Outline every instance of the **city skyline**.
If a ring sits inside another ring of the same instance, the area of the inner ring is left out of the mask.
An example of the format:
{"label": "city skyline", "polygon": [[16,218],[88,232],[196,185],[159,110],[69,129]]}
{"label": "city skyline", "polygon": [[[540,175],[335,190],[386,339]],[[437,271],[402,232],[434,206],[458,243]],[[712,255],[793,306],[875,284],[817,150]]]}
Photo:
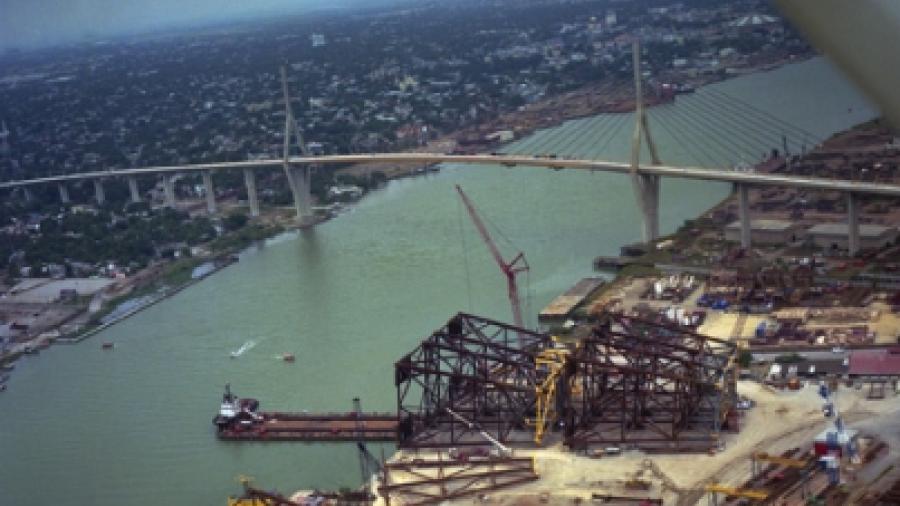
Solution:
{"label": "city skyline", "polygon": [[161,0],[154,2],[103,0],[45,0],[38,2],[23,0],[6,0],[0,4],[0,50],[18,49],[29,50],[70,43],[102,40],[106,38],[142,34],[163,30],[208,25],[218,23],[250,20],[289,12],[296,13],[388,4],[391,0],[260,0],[250,3],[233,0],[191,0],[187,2],[175,0]]}

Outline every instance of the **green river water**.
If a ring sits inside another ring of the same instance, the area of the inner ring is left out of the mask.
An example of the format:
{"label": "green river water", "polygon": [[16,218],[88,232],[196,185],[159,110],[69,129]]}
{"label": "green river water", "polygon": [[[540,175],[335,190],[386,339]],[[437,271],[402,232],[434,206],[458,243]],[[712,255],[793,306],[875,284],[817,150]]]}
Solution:
{"label": "green river water", "polygon": [[[510,320],[504,280],[467,218],[452,187],[460,183],[482,212],[509,240],[499,241],[506,255],[524,250],[532,269],[522,288],[528,292],[530,321],[545,303],[591,271],[591,259],[599,254],[615,254],[621,245],[640,239],[638,216],[629,179],[623,175],[523,168],[445,166],[439,174],[396,181],[373,193],[347,213],[312,230],[280,236],[242,254],[239,263],[80,344],[56,347],[18,362],[7,392],[0,394],[0,506],[51,505],[220,505],[240,488],[233,478],[241,473],[256,477],[258,485],[290,492],[299,488],[356,486],[360,479],[353,445],[287,443],[240,444],[217,442],[210,421],[217,409],[223,384],[230,382],[237,394],[259,398],[265,410],[349,411],[353,396],[360,396],[366,410],[391,410],[394,406],[392,363],[459,309]],[[820,58],[773,71],[734,79],[714,86],[821,136],[873,117],[873,109]],[[519,141],[507,149],[516,152],[551,152],[625,160],[633,122],[630,115],[577,120]],[[661,230],[665,234],[722,199],[730,189],[724,184],[693,181],[664,180],[661,207]],[[705,142],[705,129],[677,128],[680,143],[661,128],[653,128],[665,163],[701,163],[683,141]],[[678,114],[681,107],[706,100],[704,90],[651,112],[651,127],[655,116]],[[584,130],[617,132],[604,147],[588,136],[572,137]],[[250,339],[259,343],[237,359],[229,359],[229,352]],[[743,143],[745,134],[722,127],[715,130]],[[285,351],[296,354],[296,364],[286,364],[276,358]],[[117,343],[114,352],[100,350],[103,340]]]}

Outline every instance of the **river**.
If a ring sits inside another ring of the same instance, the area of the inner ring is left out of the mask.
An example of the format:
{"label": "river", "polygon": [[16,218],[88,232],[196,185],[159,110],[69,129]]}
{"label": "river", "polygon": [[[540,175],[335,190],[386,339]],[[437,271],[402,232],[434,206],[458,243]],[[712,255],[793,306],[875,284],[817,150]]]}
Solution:
{"label": "river", "polygon": [[[211,424],[224,384],[230,382],[238,395],[258,397],[264,410],[350,410],[353,396],[360,396],[366,410],[391,410],[394,406],[392,363],[459,309],[510,320],[504,280],[473,228],[453,188],[460,183],[485,217],[502,231],[501,247],[507,256],[524,250],[532,269],[522,284],[531,321],[544,304],[590,271],[592,257],[616,253],[621,245],[640,238],[638,216],[629,179],[623,175],[525,168],[450,166],[435,175],[395,181],[365,198],[349,212],[312,230],[285,234],[242,253],[239,263],[76,346],[58,346],[18,362],[7,392],[0,394],[0,505],[223,505],[227,495],[239,491],[236,475],[256,476],[258,485],[290,492],[299,488],[354,486],[360,481],[354,446],[294,443],[240,444],[217,442]],[[714,88],[752,103],[821,137],[874,116],[873,109],[820,58],[716,84]],[[625,159],[632,127],[631,115],[581,119],[534,135],[508,147],[509,152],[559,151],[572,155]],[[661,230],[665,234],[722,199],[730,189],[719,183],[664,180],[661,205]],[[699,163],[683,141],[704,142],[709,133],[703,129],[677,128],[681,143],[655,126],[654,115],[677,114],[683,105],[705,100],[704,90],[651,112],[651,125],[665,163]],[[250,339],[258,343],[235,360],[228,354]],[[296,353],[297,363],[287,365],[276,357],[285,352]],[[574,140],[572,136],[586,129],[599,133]],[[602,131],[614,132],[604,145],[597,141]],[[114,351],[100,350],[104,340],[116,343]],[[744,143],[743,133],[735,132],[731,139]]]}

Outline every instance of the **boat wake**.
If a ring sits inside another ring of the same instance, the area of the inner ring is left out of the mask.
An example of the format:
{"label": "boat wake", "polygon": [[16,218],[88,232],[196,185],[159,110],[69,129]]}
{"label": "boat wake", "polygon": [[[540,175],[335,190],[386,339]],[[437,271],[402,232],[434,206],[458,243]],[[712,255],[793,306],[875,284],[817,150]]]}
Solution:
{"label": "boat wake", "polygon": [[232,359],[239,357],[247,351],[248,351],[257,345],[256,341],[250,340],[241,345],[237,350],[231,351],[230,355]]}

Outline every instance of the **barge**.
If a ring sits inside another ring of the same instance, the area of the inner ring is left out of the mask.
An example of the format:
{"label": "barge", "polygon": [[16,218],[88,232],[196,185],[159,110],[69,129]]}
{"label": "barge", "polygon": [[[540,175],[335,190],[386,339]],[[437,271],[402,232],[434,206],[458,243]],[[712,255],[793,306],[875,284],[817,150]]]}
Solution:
{"label": "barge", "polygon": [[259,411],[259,403],[256,399],[236,397],[227,384],[219,411],[212,421],[216,429],[217,437],[222,440],[239,441],[395,441],[397,437],[398,420],[396,414],[382,413],[363,413],[354,411],[343,413],[300,413]]}

